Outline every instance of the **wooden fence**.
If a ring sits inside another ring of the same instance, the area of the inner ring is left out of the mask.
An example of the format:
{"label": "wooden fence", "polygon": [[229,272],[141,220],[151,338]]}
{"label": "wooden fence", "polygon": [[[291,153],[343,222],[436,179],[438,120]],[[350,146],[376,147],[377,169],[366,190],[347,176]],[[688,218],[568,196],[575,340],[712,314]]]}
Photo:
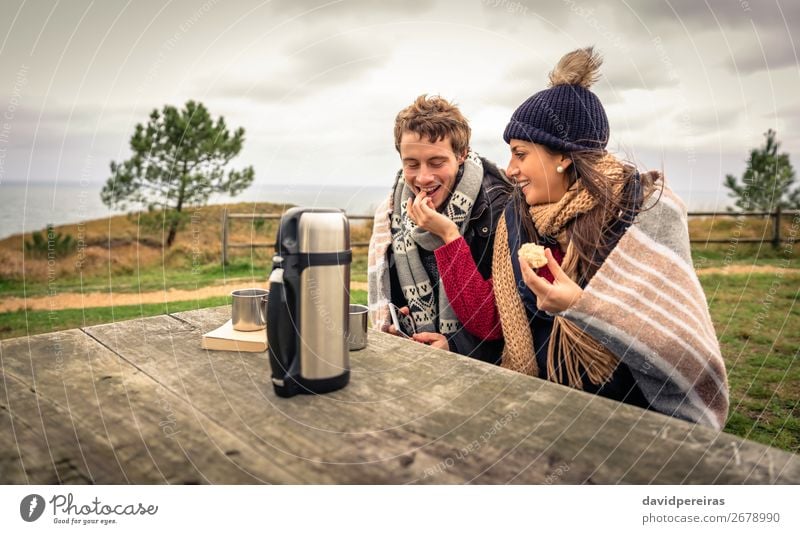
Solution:
{"label": "wooden fence", "polygon": [[[237,243],[231,243],[229,239],[229,222],[233,219],[241,219],[253,221],[258,220],[280,220],[281,214],[255,214],[229,213],[224,209],[222,215],[222,258],[223,264],[228,264],[229,248],[274,248],[276,243],[257,242]],[[348,220],[372,220],[374,216],[368,215],[353,215],[347,214]],[[350,247],[368,247],[370,242],[353,242]]]}
{"label": "wooden fence", "polygon": [[[782,217],[793,217],[800,216],[800,211],[789,211],[778,209],[772,212],[763,211],[757,212],[689,212],[688,217],[759,217],[772,219],[772,234],[769,239],[756,237],[752,238],[744,237],[735,239],[740,243],[758,243],[769,242],[775,248],[779,247],[781,243],[787,241],[782,238],[781,233],[780,222]],[[258,242],[238,243],[230,243],[229,238],[229,220],[241,219],[253,221],[258,220],[280,220],[281,214],[255,214],[229,213],[223,209],[222,220],[222,259],[224,264],[228,263],[229,248],[275,248],[275,243]],[[691,243],[731,243],[731,238],[726,239],[691,239]],[[349,220],[372,220],[373,216],[367,215],[347,215]],[[369,242],[355,242],[350,245],[356,247],[367,247]]]}
{"label": "wooden fence", "polygon": [[[800,211],[792,210],[783,210],[779,207],[774,211],[770,212],[766,211],[752,212],[689,212],[687,216],[692,217],[759,217],[772,219],[772,234],[770,240],[762,237],[746,238],[735,238],[738,243],[757,243],[770,242],[774,248],[779,247],[781,243],[787,241],[782,238],[780,224],[782,217],[795,217],[800,216]],[[729,243],[733,240],[729,238],[727,239],[691,239],[691,243]]]}

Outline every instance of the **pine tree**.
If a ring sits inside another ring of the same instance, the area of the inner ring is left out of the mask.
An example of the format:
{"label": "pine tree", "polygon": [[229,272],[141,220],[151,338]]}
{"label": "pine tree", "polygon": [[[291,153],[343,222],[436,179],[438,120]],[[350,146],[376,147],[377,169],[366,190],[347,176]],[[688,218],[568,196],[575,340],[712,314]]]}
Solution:
{"label": "pine tree", "polygon": [[780,144],[776,139],[776,132],[770,129],[765,133],[766,143],[762,147],[752,150],[747,164],[747,168],[742,177],[741,182],[733,175],[727,175],[724,184],[730,191],[729,195],[735,198],[735,206],[745,211],[773,211],[778,207],[792,209],[800,208],[800,189],[791,189],[794,183],[795,175],[787,153],[778,154]]}
{"label": "pine tree", "polygon": [[212,193],[226,193],[234,197],[253,182],[254,172],[252,167],[226,173],[225,168],[242,149],[245,129],[239,128],[231,134],[221,116],[215,122],[203,104],[189,101],[182,111],[172,106],[164,106],[163,111],[152,110],[147,126],[138,123],[129,142],[134,155],[122,163],[110,162],[111,174],[101,193],[102,201],[109,207],[125,208],[130,202],[150,207],[161,206],[164,210],[164,222],[168,228],[167,247],[172,245],[180,223],[183,209],[189,205],[205,204]]}

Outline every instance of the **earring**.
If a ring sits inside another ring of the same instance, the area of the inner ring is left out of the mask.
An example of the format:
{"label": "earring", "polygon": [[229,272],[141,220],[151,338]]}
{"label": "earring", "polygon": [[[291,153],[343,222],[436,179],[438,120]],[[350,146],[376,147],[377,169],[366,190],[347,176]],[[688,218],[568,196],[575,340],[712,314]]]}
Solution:
{"label": "earring", "polygon": [[564,167],[560,165],[556,168],[557,173],[559,173],[559,174],[564,172]]}

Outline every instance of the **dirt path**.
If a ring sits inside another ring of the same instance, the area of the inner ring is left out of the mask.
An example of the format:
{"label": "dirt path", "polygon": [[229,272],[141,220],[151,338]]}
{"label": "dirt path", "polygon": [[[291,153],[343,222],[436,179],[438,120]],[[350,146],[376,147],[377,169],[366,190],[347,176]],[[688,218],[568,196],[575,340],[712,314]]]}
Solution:
{"label": "dirt path", "polygon": [[[11,297],[0,299],[0,313],[21,310],[26,308],[30,311],[35,310],[52,310],[117,306],[162,303],[204,299],[209,297],[229,295],[232,290],[247,287],[255,287],[250,278],[229,280],[227,284],[223,284],[195,289],[172,289],[137,293],[108,292],[78,293],[61,293],[51,296],[38,296],[25,299],[20,297]],[[366,290],[368,285],[364,282],[351,282],[351,289]]]}
{"label": "dirt path", "polygon": [[[32,310],[53,310],[147,304],[197,300],[217,296],[226,296],[234,289],[253,286],[250,278],[228,280],[228,283],[195,289],[172,289],[137,293],[117,293],[98,292],[82,294],[78,293],[60,293],[53,296],[38,296],[25,299],[18,297],[10,297],[0,300],[0,313],[25,309]],[[744,265],[738,264],[724,267],[716,267],[697,269],[698,275],[719,274],[775,274],[787,271],[775,266]],[[351,289],[367,290],[367,282],[351,282]],[[800,269],[786,269],[789,271],[800,272]]]}
{"label": "dirt path", "polygon": [[696,269],[697,275],[720,274],[728,274],[732,275],[739,274],[771,274],[800,271],[800,269],[785,269],[774,266],[743,265],[739,264],[720,267],[715,267]]}

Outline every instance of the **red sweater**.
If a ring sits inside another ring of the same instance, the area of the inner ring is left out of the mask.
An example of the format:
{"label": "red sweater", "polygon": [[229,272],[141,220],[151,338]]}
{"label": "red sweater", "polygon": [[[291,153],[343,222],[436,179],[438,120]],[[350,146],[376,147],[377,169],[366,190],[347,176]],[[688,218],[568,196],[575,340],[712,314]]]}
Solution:
{"label": "red sweater", "polygon": [[[464,238],[461,237],[435,250],[437,265],[450,305],[467,331],[483,340],[495,340],[502,338],[502,332],[499,315],[494,296],[492,279],[484,280],[477,268],[469,247]],[[552,283],[553,276],[546,265],[536,270],[537,274]],[[550,249],[557,262],[561,264],[564,256],[559,247],[554,247]]]}

